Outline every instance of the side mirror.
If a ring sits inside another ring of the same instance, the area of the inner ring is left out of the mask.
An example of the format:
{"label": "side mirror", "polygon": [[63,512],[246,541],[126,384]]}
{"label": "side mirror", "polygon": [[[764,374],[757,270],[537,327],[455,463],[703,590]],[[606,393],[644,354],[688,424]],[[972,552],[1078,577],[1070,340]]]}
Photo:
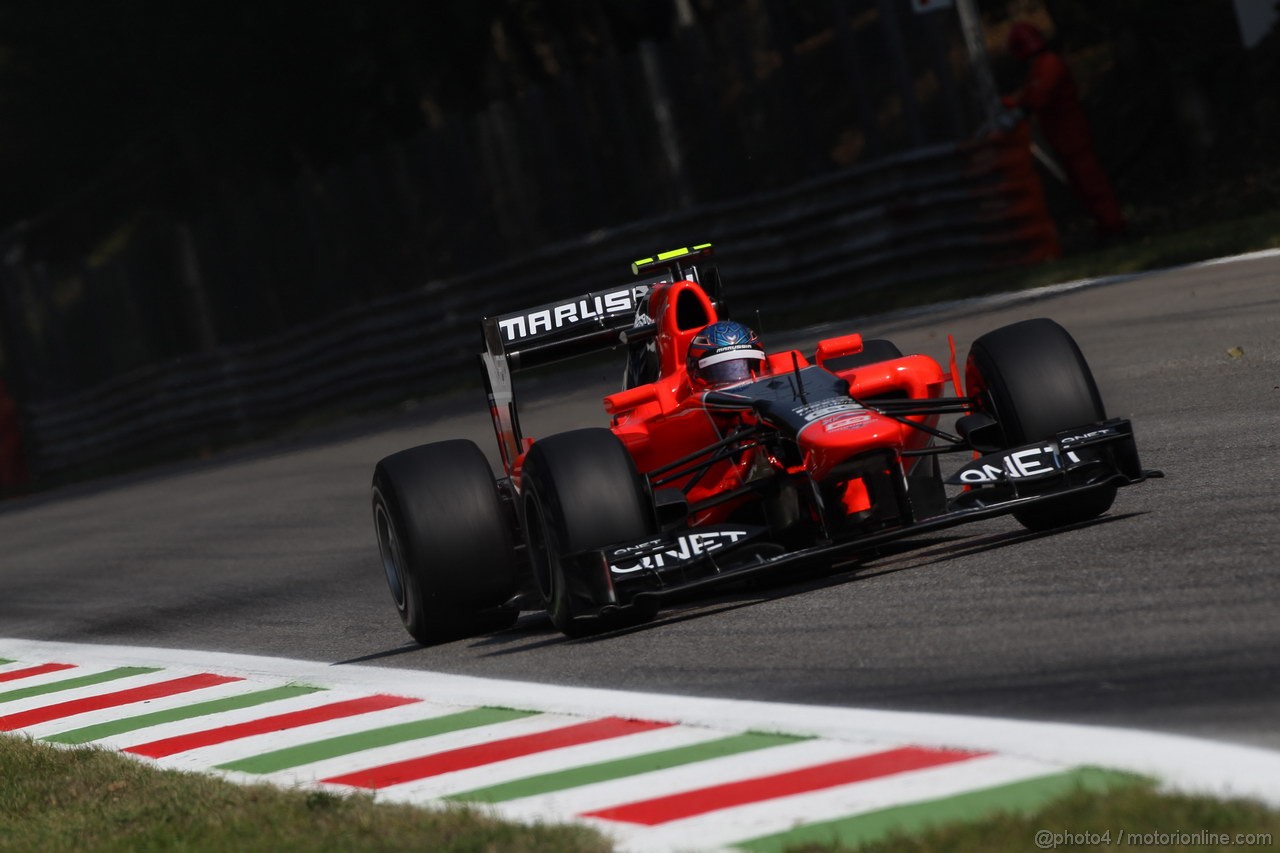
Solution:
{"label": "side mirror", "polygon": [[815,355],[815,361],[820,367],[829,360],[858,353],[863,350],[863,340],[860,334],[856,333],[835,338],[823,340],[818,343]]}
{"label": "side mirror", "polygon": [[644,404],[655,402],[658,398],[657,387],[652,383],[647,383],[627,390],[606,396],[603,400],[604,408],[607,414],[612,415],[622,414],[633,410]]}

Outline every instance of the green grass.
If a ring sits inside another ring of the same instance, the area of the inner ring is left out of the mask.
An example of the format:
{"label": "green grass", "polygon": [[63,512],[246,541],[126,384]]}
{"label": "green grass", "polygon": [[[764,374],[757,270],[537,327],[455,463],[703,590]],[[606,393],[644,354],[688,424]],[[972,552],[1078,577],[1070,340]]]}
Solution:
{"label": "green grass", "polygon": [[[788,848],[789,853],[965,853],[1051,849],[1061,851],[1137,850],[1152,851],[1206,851],[1256,849],[1274,849],[1280,842],[1280,812],[1246,800],[1221,801],[1205,797],[1158,793],[1151,783],[1142,782],[1100,794],[1081,787],[1055,800],[1042,809],[1023,813],[1012,811],[975,821],[946,823],[912,834],[889,832],[876,840],[852,848],[835,843],[807,843]],[[1175,837],[1174,833],[1199,834],[1200,841],[1209,839],[1209,834],[1228,836],[1228,844],[1187,844],[1195,838]],[[1269,836],[1250,845],[1245,838],[1234,844],[1237,833]],[[1036,839],[1044,831],[1054,843],[1041,848]]]}
{"label": "green grass", "polygon": [[209,776],[158,770],[111,752],[92,748],[58,749],[17,737],[0,736],[0,851],[162,851],[401,850],[584,853],[609,850],[608,842],[587,827],[524,826],[503,823],[475,810],[455,805],[434,809],[375,803],[372,797],[359,795],[341,797],[326,793],[238,785]]}
{"label": "green grass", "polygon": [[[1085,278],[1148,271],[1258,250],[1280,248],[1280,211],[1213,223],[1180,231],[1139,236],[1096,250],[1071,254],[1060,259],[1035,266],[1006,271],[995,276],[1002,283],[998,290],[1017,290]],[[974,287],[983,276],[967,282]]]}
{"label": "green grass", "polygon": [[[608,840],[588,828],[550,825],[526,826],[505,823],[458,803],[429,808],[376,803],[373,797],[237,785],[211,776],[158,770],[110,751],[92,748],[54,748],[23,737],[0,736],[0,851],[156,851],[399,850],[587,853],[612,849]],[[1168,844],[1137,844],[1129,834],[1172,833],[1270,834],[1271,840],[1254,848],[1270,849],[1280,840],[1280,812],[1254,803],[1158,793],[1148,781],[1107,771],[1083,770],[1057,778],[1073,780],[1071,785],[1011,786],[1009,797],[996,790],[962,795],[927,806],[905,806],[818,826],[780,840],[760,839],[745,846],[754,851],[891,853],[928,853],[1036,850],[1036,832],[1111,835],[1112,844],[1060,844],[1058,850],[1136,849],[1177,851],[1246,849],[1239,845],[1188,845],[1173,837]],[[855,847],[834,841],[837,832]]]}
{"label": "green grass", "polygon": [[[1253,251],[1280,248],[1280,211],[1212,223],[1189,229],[1136,236],[1103,248],[1075,252],[1054,261],[972,275],[945,277],[867,293],[854,292],[844,300],[771,314],[769,325],[774,328],[818,322],[836,317],[863,316],[970,297],[1016,291],[1087,278],[1138,273]],[[732,301],[731,281],[728,293]]]}

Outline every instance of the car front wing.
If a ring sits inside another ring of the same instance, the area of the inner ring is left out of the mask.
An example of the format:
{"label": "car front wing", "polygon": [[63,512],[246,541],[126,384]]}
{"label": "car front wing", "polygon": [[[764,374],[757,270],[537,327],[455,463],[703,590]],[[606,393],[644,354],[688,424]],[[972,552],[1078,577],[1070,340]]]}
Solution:
{"label": "car front wing", "polygon": [[965,487],[941,514],[876,531],[859,533],[799,549],[787,550],[769,540],[769,528],[745,524],[725,524],[682,529],[573,556],[585,566],[604,572],[611,599],[594,614],[578,618],[599,618],[639,605],[648,605],[669,597],[787,568],[847,562],[891,542],[984,519],[999,517],[1025,508],[1165,476],[1160,471],[1141,468],[1129,421],[1118,418],[1059,433],[1055,438],[982,456],[967,464],[948,479],[948,483]]}

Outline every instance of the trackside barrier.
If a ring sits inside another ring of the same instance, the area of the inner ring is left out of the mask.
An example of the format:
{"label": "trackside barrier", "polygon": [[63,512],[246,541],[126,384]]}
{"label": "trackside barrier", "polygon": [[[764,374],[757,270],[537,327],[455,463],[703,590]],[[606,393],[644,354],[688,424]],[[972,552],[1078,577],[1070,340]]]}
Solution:
{"label": "trackside barrier", "polygon": [[1000,140],[932,146],[731,203],[705,205],[550,246],[530,255],[345,311],[269,339],[152,365],[67,396],[27,404],[26,433],[36,474],[46,475],[156,447],[191,449],[209,441],[252,437],[277,424],[327,407],[368,405],[428,393],[473,365],[479,317],[613,283],[627,278],[626,262],[637,254],[698,239],[716,242],[730,303],[740,311],[781,309],[900,287],[941,275],[979,272],[1043,259],[1058,253],[1057,240],[1030,157],[1025,129]]}
{"label": "trackside barrier", "polygon": [[4,381],[0,379],[0,496],[18,491],[27,486],[29,479],[23,444],[22,426],[17,412],[17,408]]}

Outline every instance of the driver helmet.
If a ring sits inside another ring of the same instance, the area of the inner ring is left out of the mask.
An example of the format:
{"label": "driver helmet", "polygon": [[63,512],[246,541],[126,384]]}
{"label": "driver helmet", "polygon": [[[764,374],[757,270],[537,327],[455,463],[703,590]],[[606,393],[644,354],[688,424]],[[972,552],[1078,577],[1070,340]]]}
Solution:
{"label": "driver helmet", "polygon": [[759,369],[766,357],[757,334],[747,326],[734,321],[718,321],[703,328],[693,338],[687,354],[687,371],[692,382],[703,386],[714,387],[750,380]]}

